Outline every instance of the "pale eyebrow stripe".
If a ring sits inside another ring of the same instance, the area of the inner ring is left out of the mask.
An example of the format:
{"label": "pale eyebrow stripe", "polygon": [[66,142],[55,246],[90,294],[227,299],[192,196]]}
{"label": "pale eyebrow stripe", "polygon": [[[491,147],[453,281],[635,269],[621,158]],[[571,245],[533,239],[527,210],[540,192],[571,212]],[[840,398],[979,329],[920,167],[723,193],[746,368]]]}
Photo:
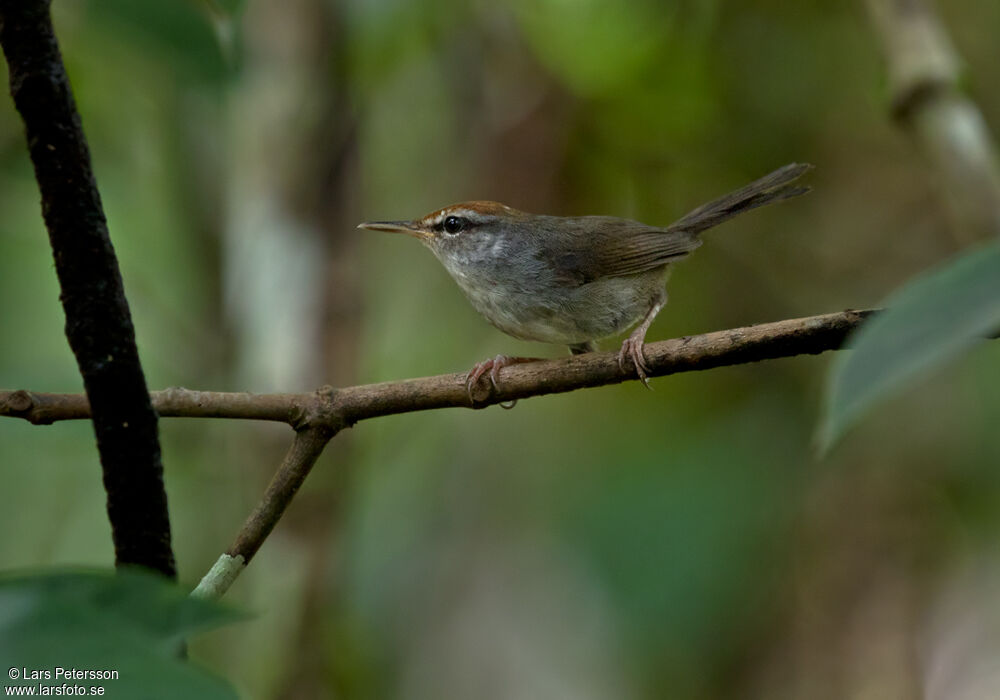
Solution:
{"label": "pale eyebrow stripe", "polygon": [[440,226],[446,217],[455,216],[461,217],[475,221],[483,215],[479,211],[462,207],[449,207],[434,213],[423,219],[421,223],[428,227]]}
{"label": "pale eyebrow stripe", "polygon": [[441,223],[445,215],[443,211],[439,211],[425,217],[421,222],[428,227],[432,227],[436,226]]}

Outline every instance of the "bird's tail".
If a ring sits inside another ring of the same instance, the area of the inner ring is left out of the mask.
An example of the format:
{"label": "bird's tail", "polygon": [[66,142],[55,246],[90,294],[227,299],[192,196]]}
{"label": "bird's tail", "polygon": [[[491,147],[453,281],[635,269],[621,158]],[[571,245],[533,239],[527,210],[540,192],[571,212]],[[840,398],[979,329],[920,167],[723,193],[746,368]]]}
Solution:
{"label": "bird's tail", "polygon": [[785,166],[737,190],[697,208],[666,228],[671,231],[681,231],[696,234],[713,227],[743,212],[775,202],[801,195],[809,192],[811,188],[807,186],[795,186],[791,184],[814,166],[807,164],[798,164],[794,163]]}

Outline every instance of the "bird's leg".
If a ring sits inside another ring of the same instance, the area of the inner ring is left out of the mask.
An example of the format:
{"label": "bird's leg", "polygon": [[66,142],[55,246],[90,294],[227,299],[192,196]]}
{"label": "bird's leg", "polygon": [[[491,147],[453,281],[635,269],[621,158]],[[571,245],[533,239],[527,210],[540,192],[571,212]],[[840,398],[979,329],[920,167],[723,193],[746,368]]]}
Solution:
{"label": "bird's leg", "polygon": [[631,361],[640,380],[646,388],[650,388],[647,377],[649,369],[644,357],[643,350],[645,336],[654,319],[666,303],[667,297],[665,290],[651,300],[651,307],[642,321],[623,343],[618,358],[619,368],[626,373],[625,365],[626,359]]}
{"label": "bird's leg", "polygon": [[488,372],[492,389],[498,389],[499,369],[510,365],[538,361],[542,358],[520,357],[515,357],[499,354],[493,358],[477,363],[469,372],[466,379],[466,387],[471,402],[475,403],[473,396],[473,389],[481,377]]}

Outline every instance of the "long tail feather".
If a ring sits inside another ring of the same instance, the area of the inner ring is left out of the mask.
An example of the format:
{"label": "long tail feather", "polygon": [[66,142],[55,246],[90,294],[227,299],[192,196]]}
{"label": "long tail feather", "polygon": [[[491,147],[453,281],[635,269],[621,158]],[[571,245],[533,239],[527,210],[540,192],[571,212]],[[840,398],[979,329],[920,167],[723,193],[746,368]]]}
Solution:
{"label": "long tail feather", "polygon": [[772,203],[807,193],[811,188],[807,186],[791,186],[793,182],[812,169],[813,165],[793,163],[785,166],[735,191],[697,208],[666,228],[671,231],[682,231],[696,234],[713,227],[743,212]]}

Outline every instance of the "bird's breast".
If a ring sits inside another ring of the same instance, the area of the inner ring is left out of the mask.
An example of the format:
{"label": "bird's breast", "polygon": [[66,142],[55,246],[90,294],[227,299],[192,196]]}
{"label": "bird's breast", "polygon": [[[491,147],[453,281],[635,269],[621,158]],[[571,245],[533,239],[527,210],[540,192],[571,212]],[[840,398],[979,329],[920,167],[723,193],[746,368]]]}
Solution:
{"label": "bird's breast", "polygon": [[602,278],[584,285],[568,287],[554,282],[550,274],[541,273],[512,279],[505,275],[475,276],[464,271],[452,275],[473,306],[496,327],[508,334],[520,339],[570,345],[615,335],[632,326],[645,315],[650,307],[650,301],[663,287],[665,274],[663,270],[625,277]]}
{"label": "bird's breast", "polygon": [[650,307],[650,299],[662,289],[666,275],[665,268],[628,276],[599,278],[585,284],[568,284],[522,240],[500,237],[496,241],[482,242],[452,251],[434,251],[475,308],[495,326],[509,335],[521,339],[570,345],[606,337],[620,333],[643,317]]}

